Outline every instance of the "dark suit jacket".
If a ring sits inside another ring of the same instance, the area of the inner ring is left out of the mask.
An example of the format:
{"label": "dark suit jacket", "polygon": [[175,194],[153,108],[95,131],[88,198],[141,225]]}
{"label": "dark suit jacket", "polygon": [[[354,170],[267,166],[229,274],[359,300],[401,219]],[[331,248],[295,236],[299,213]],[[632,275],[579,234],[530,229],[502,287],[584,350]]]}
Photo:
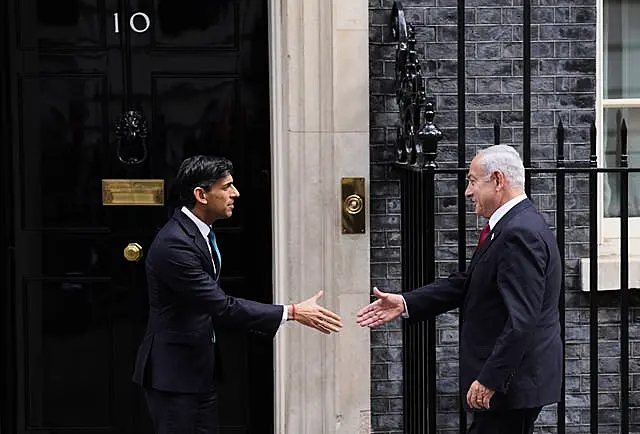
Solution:
{"label": "dark suit jacket", "polygon": [[562,378],[563,345],[560,337],[559,304],[562,267],[556,239],[548,226],[529,200],[525,198],[500,219],[482,246],[474,255],[466,273],[454,273],[448,278],[404,294],[410,321],[423,320],[460,306],[462,325],[460,339],[460,380],[465,396],[462,397],[466,408],[466,394],[472,382],[477,379],[483,385],[497,391],[490,405],[492,409],[513,409],[539,407],[559,400]]}
{"label": "dark suit jacket", "polygon": [[283,315],[283,306],[270,305],[228,296],[221,289],[218,281],[214,279],[214,268],[206,241],[194,223],[179,209],[158,233],[149,249],[146,261],[146,270],[150,310],[146,333],[139,347],[133,378],[136,383],[163,391],[182,393],[198,393],[211,391],[214,386],[216,347],[213,342],[213,329],[232,328],[256,332],[273,337],[278,329]]}

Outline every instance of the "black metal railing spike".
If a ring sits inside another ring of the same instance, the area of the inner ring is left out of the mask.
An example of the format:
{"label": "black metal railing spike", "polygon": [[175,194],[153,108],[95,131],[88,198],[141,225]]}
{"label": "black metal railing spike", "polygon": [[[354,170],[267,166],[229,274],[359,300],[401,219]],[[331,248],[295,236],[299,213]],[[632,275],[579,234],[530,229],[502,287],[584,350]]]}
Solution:
{"label": "black metal railing spike", "polygon": [[617,154],[617,159],[619,159],[619,155],[621,154],[621,150],[622,120],[623,122],[622,112],[619,108],[616,112],[616,136],[615,149]]}
{"label": "black metal railing spike", "polygon": [[628,131],[626,123],[626,119],[622,118],[620,130],[620,137],[621,141],[620,145],[620,166],[625,167],[628,165],[628,146],[627,137]]}
{"label": "black metal railing spike", "polygon": [[595,118],[591,123],[590,128],[590,135],[589,133],[590,139],[590,167],[597,167],[597,130],[595,122]]}
{"label": "black metal railing spike", "polygon": [[500,132],[500,123],[499,125],[498,121],[495,121],[493,126],[494,134],[494,145],[499,145],[501,141]]}
{"label": "black metal railing spike", "polygon": [[564,160],[564,150],[565,134],[565,130],[563,124],[561,119],[557,127],[557,138],[558,142],[557,151],[557,158],[558,162],[563,162]]}

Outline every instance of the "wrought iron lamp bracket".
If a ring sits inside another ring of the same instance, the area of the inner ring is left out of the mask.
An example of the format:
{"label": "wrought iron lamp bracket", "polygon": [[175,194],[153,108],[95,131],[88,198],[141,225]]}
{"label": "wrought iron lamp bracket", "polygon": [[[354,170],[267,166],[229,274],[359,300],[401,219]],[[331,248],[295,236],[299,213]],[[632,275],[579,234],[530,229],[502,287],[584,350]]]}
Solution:
{"label": "wrought iron lamp bracket", "polygon": [[[395,1],[392,8],[390,23],[390,27],[392,39],[397,42],[396,49],[395,81],[396,91],[396,101],[399,107],[400,123],[397,132],[395,147],[396,164],[420,168],[429,167],[436,167],[437,142],[442,139],[442,133],[433,122],[435,115],[433,103],[427,103],[426,88],[426,82],[416,48],[416,36],[415,27],[406,21],[401,1]],[[421,128],[423,108],[425,112],[425,123]]]}

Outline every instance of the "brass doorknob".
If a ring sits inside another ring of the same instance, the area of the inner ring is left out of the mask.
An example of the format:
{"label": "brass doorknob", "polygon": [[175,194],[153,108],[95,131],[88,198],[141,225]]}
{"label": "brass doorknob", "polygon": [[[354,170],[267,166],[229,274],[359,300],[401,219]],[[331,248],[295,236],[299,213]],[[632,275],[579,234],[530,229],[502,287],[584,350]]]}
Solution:
{"label": "brass doorknob", "polygon": [[124,249],[124,258],[128,261],[132,262],[139,261],[143,254],[143,250],[141,246],[137,243],[129,243]]}

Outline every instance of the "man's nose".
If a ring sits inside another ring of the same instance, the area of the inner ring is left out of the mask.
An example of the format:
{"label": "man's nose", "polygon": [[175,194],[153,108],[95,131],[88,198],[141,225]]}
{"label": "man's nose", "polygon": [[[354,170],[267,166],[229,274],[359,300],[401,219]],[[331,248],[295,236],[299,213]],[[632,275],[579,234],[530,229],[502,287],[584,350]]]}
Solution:
{"label": "man's nose", "polygon": [[239,191],[234,185],[232,195],[235,197],[239,197],[240,195]]}
{"label": "man's nose", "polygon": [[473,193],[470,187],[471,186],[467,186],[467,188],[466,188],[464,193],[466,197],[468,197],[472,196]]}

